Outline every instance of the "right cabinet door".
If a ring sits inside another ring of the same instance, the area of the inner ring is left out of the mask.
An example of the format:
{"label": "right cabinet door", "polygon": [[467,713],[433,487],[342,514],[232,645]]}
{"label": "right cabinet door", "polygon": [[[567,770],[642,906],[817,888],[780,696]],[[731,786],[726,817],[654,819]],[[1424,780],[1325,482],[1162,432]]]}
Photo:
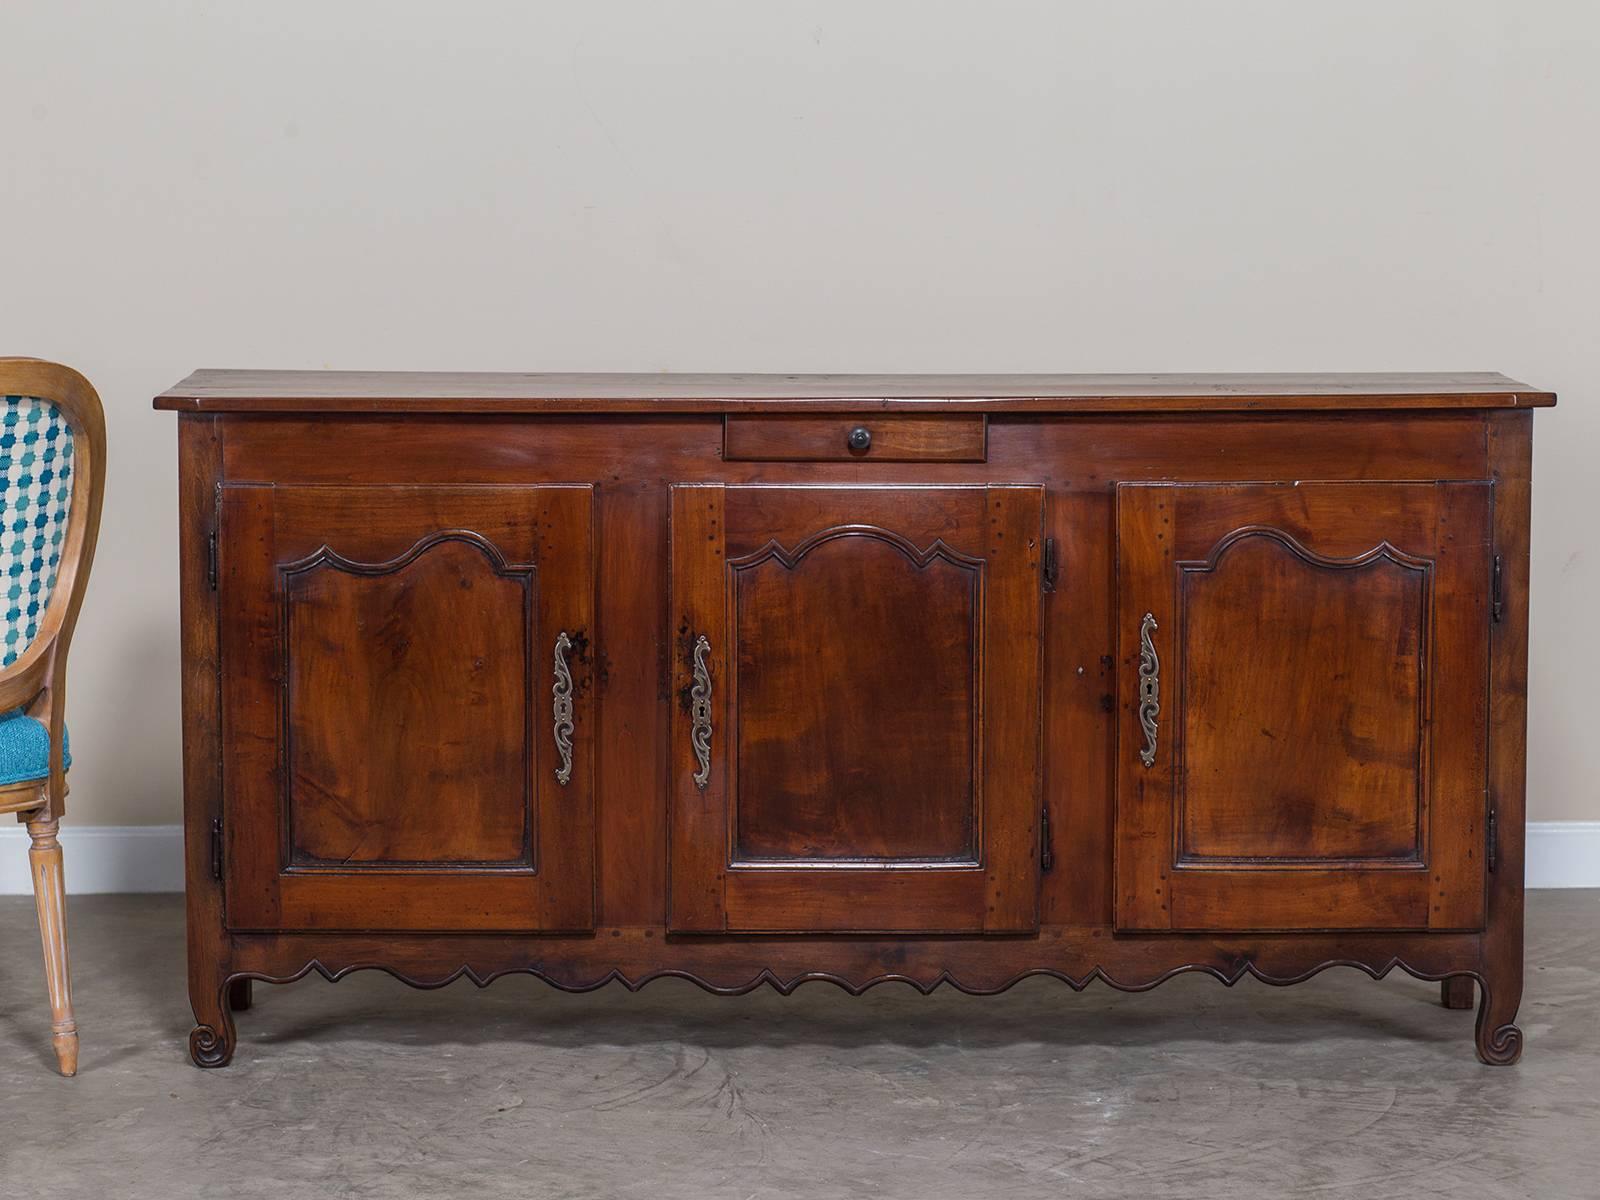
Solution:
{"label": "right cabinet door", "polygon": [[1121,484],[1117,490],[1119,717],[1116,834],[1116,917],[1125,930],[1477,929],[1484,919],[1487,662],[1491,564],[1489,484],[1444,483]]}

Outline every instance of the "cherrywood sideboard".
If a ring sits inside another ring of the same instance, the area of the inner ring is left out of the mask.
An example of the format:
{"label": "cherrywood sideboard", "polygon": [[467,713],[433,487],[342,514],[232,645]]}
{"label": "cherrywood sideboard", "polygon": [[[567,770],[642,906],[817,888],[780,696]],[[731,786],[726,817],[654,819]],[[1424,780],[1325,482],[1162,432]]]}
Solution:
{"label": "cherrywood sideboard", "polygon": [[680,976],[722,995],[825,979],[855,993],[883,980],[993,994],[1031,974],[1143,990],[1186,970],[1287,985],[1337,965],[1440,981],[1446,1007],[1478,1006],[1475,1047],[1485,1063],[1513,1063],[1522,1049],[1524,773],[1531,411],[1555,397],[1495,374],[1179,376],[806,376],[442,374],[199,371],[155,401],[179,413],[185,811],[192,1060],[227,1064],[252,983],[378,967],[417,987],[526,971],[570,991]]}

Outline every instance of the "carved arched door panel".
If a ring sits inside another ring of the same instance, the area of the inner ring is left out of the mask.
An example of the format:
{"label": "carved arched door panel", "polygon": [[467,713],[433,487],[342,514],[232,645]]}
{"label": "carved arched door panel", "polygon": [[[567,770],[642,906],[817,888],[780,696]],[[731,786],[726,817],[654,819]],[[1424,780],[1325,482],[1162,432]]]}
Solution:
{"label": "carved arched door panel", "polygon": [[222,620],[223,773],[228,922],[235,929],[586,929],[594,921],[593,711],[587,696],[587,650],[593,611],[591,487],[284,487],[229,484],[221,490],[218,559]]}
{"label": "carved arched door panel", "polygon": [[1122,484],[1117,495],[1121,718],[1117,764],[1117,924],[1128,929],[1480,928],[1483,921],[1490,487],[1479,483],[1313,483],[1309,484]]}
{"label": "carved arched door panel", "polygon": [[672,510],[673,598],[681,694],[673,731],[672,924],[677,929],[765,931],[1013,931],[1037,925],[1042,490],[1028,487],[712,487],[674,487]]}

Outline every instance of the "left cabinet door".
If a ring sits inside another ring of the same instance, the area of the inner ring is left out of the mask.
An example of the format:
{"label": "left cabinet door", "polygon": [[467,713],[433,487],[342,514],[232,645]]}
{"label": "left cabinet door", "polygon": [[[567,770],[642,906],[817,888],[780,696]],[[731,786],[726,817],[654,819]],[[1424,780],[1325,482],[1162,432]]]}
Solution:
{"label": "left cabinet door", "polygon": [[221,488],[218,547],[227,920],[234,930],[585,930],[594,924],[593,704],[586,685],[593,614],[593,491],[589,486],[227,486]]}

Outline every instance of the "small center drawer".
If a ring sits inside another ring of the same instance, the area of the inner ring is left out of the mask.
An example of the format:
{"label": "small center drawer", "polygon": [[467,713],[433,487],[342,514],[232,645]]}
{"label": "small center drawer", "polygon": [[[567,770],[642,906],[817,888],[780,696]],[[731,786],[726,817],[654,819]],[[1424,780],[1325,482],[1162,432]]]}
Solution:
{"label": "small center drawer", "polygon": [[725,417],[724,459],[751,461],[862,461],[913,462],[918,461],[981,462],[986,460],[986,418],[981,414],[937,416],[863,415],[840,414],[777,416],[731,414]]}

